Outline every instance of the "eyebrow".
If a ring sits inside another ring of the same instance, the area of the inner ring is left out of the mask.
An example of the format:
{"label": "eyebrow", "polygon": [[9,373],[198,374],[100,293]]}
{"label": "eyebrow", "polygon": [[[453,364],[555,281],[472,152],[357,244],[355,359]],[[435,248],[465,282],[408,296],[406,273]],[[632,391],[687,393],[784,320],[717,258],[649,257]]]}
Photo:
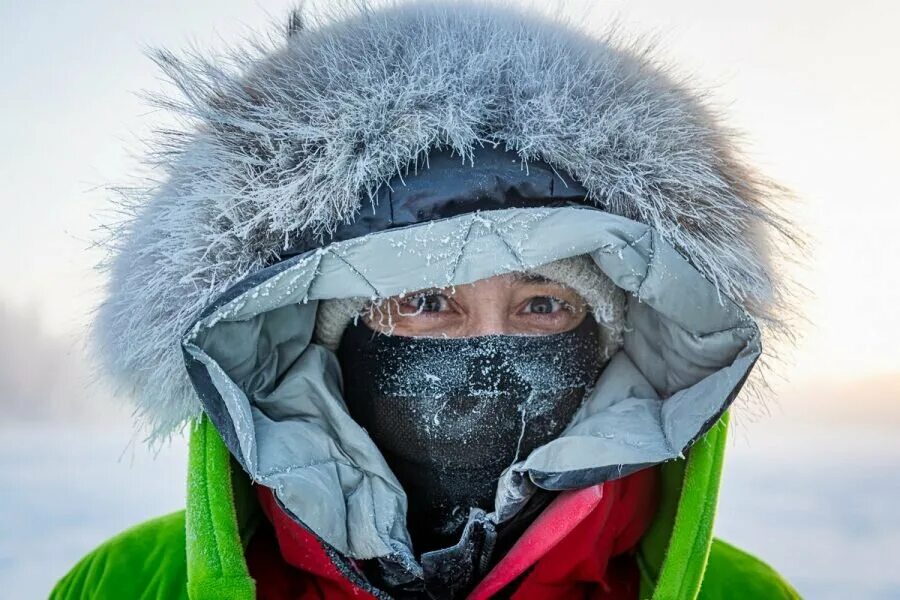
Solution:
{"label": "eyebrow", "polygon": [[517,281],[531,283],[557,283],[544,276],[534,273],[529,273],[520,271],[516,271],[511,274],[516,282]]}

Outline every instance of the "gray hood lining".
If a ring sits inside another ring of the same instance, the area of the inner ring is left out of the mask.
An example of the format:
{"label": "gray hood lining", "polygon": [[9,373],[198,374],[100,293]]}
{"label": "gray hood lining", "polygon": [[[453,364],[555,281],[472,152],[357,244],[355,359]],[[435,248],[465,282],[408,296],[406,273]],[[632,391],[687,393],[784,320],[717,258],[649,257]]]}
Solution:
{"label": "gray hood lining", "polygon": [[514,515],[537,488],[570,489],[599,483],[679,456],[730,404],[761,351],[757,324],[646,225],[592,208],[565,207],[478,212],[339,242],[290,259],[249,279],[208,309],[184,337],[183,348],[191,377],[205,410],[238,460],[254,481],[273,489],[280,503],[303,524],[342,555],[362,559],[391,556],[415,564],[405,523],[406,496],[370,438],[349,416],[341,396],[341,376],[334,353],[310,341],[319,299],[359,296],[385,297],[426,287],[462,284],[507,271],[529,268],[569,256],[587,253],[628,296],[624,347],[611,360],[568,428],[558,437],[507,469],[499,482],[492,520],[502,522]]}

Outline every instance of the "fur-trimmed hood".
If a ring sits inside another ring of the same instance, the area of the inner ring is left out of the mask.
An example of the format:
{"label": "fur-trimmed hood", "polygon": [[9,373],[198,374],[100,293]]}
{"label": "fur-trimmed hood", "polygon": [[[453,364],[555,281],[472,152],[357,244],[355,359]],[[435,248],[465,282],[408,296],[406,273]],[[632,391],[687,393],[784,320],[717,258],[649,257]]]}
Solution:
{"label": "fur-trimmed hood", "polygon": [[370,202],[386,182],[435,149],[448,149],[468,158],[480,146],[500,144],[527,162],[542,160],[582,183],[592,201],[605,210],[650,225],[709,280],[771,330],[780,328],[781,279],[772,267],[773,235],[794,240],[789,224],[772,205],[781,190],[755,174],[740,157],[733,134],[722,126],[699,94],[654,62],[645,50],[610,37],[599,38],[565,23],[504,6],[484,7],[473,3],[410,1],[375,9],[344,9],[310,24],[293,15],[287,38],[277,45],[259,44],[216,60],[157,52],[153,57],[182,92],[180,99],[157,97],[157,101],[188,119],[185,131],[162,132],[150,161],[164,173],[160,181],[125,199],[125,218],[112,231],[108,292],[95,321],[95,344],[108,371],[133,393],[139,413],[156,435],[166,435],[199,414],[201,409],[185,369],[180,342],[185,330],[214,299],[236,283],[277,261],[302,236],[327,234]]}

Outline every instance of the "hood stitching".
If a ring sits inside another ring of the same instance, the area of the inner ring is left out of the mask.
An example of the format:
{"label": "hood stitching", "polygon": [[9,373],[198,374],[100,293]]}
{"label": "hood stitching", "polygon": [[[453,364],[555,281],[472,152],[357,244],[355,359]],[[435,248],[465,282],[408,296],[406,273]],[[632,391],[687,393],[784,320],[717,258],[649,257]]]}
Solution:
{"label": "hood stitching", "polygon": [[354,216],[390,177],[426,158],[430,149],[451,148],[465,160],[477,146],[504,144],[524,161],[541,160],[581,181],[599,207],[652,226],[722,292],[765,323],[768,335],[792,335],[780,313],[786,309],[786,276],[774,270],[770,257],[803,240],[774,204],[786,191],[754,172],[741,157],[735,137],[686,79],[673,76],[646,48],[609,34],[597,36],[561,20],[500,5],[414,0],[376,9],[341,7],[298,31],[285,43],[256,43],[214,60],[196,53],[180,58],[163,49],[151,56],[179,90],[177,95],[152,95],[150,100],[184,119],[184,129],[160,133],[146,161],[160,173],[126,191],[117,203],[123,218],[110,226],[109,256],[100,266],[109,272],[107,295],[93,321],[92,346],[106,370],[137,403],[136,416],[156,436],[166,436],[200,414],[201,408],[185,371],[180,348],[181,334],[214,299],[238,282],[277,261],[280,249],[304,232],[321,233]]}

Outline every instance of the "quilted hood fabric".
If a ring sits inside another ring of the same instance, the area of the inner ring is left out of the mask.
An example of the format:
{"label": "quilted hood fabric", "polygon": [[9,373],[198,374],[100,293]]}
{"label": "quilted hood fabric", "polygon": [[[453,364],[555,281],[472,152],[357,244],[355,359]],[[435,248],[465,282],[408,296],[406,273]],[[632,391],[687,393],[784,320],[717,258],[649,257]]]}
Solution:
{"label": "quilted hood fabric", "polygon": [[201,405],[186,372],[181,345],[186,330],[226,289],[277,263],[302,239],[324,239],[372,205],[389,181],[441,149],[470,161],[477,149],[491,145],[515,153],[524,166],[539,160],[583,185],[587,202],[604,211],[649,226],[722,294],[759,321],[768,332],[787,331],[779,317],[784,297],[782,279],[775,269],[779,246],[796,238],[776,206],[782,191],[754,172],[740,156],[734,137],[686,80],[674,76],[643,48],[612,36],[599,36],[562,20],[499,5],[418,0],[371,8],[357,2],[309,21],[293,14],[285,37],[260,41],[218,57],[178,56],[162,49],[153,56],[178,89],[178,94],[157,96],[158,103],[183,117],[182,130],[160,132],[149,158],[159,175],[133,191],[120,204],[124,218],[111,230],[108,293],[95,319],[95,345],[108,371],[135,399],[140,419],[162,437],[200,415]]}

